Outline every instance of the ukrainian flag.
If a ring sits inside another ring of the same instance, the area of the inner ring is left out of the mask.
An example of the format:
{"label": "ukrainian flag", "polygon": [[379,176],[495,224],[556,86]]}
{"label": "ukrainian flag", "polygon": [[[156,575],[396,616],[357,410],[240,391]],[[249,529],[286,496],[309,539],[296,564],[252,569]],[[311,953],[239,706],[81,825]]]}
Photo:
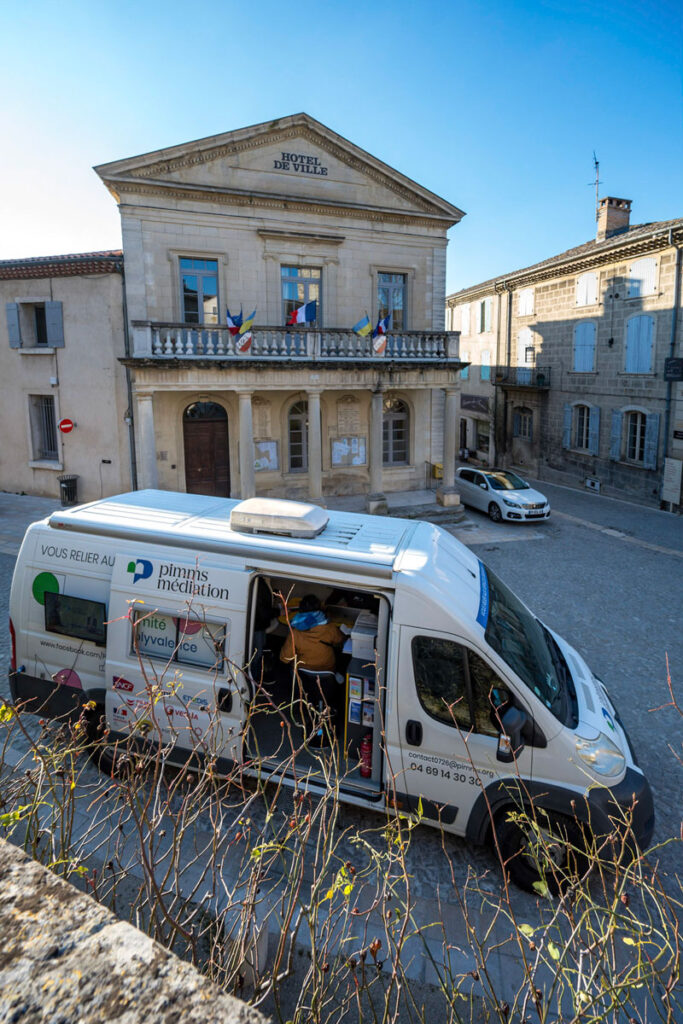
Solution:
{"label": "ukrainian flag", "polygon": [[369,334],[372,329],[372,325],[368,316],[366,314],[357,324],[353,326],[352,330],[360,336],[365,336]]}
{"label": "ukrainian flag", "polygon": [[240,327],[240,334],[243,334],[250,329],[253,323],[255,317],[256,309],[251,313],[252,314],[245,318]]}

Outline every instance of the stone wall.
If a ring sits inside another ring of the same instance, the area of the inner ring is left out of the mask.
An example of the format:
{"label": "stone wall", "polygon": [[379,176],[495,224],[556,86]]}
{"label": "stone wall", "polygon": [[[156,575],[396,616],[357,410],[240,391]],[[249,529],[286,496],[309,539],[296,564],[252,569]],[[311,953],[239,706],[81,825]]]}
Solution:
{"label": "stone wall", "polygon": [[266,1024],[262,1014],[224,993],[195,970],[90,898],[42,867],[6,841],[0,840],[0,929],[3,939],[0,961],[0,1022],[34,1024],[62,1021],[96,1024],[114,1020],[129,1024]]}

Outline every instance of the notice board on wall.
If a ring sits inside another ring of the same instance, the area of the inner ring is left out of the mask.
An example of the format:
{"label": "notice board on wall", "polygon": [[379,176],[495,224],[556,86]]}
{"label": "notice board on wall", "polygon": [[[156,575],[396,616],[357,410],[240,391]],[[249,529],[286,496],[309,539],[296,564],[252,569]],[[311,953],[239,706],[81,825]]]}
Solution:
{"label": "notice board on wall", "polygon": [[357,466],[366,464],[366,438],[363,436],[350,436],[333,439],[331,443],[331,462],[333,466]]}
{"label": "notice board on wall", "polygon": [[275,440],[254,440],[254,467],[255,471],[279,470],[278,442]]}

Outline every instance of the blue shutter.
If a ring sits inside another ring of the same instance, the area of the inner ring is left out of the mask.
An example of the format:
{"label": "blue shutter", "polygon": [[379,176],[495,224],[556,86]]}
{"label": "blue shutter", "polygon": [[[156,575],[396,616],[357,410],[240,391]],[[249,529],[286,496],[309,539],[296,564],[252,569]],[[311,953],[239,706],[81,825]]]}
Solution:
{"label": "blue shutter", "polygon": [[625,372],[630,373],[637,372],[635,368],[637,364],[638,347],[639,337],[639,330],[638,317],[633,317],[627,323],[625,365]]}
{"label": "blue shutter", "polygon": [[514,412],[513,417],[513,436],[519,437],[521,434],[521,418],[519,412]]}
{"label": "blue shutter", "polygon": [[63,319],[62,312],[62,301],[45,301],[45,311],[47,342],[49,347],[64,347]]}
{"label": "blue shutter", "polygon": [[641,368],[640,372],[647,373],[652,372],[653,366],[652,354],[653,336],[653,318],[649,316],[640,317],[641,322],[640,333],[640,362]]}
{"label": "blue shutter", "polygon": [[599,437],[600,411],[600,407],[591,406],[589,409],[589,436],[588,449],[590,454],[598,456],[599,451]]}
{"label": "blue shutter", "polygon": [[609,458],[613,461],[620,461],[621,455],[622,421],[623,415],[620,410],[614,410],[612,413],[611,429],[610,452]]}
{"label": "blue shutter", "polygon": [[21,348],[22,344],[20,327],[19,310],[19,304],[15,302],[6,303],[6,313],[10,348]]}
{"label": "blue shutter", "polygon": [[644,459],[643,464],[646,469],[657,469],[658,443],[660,413],[647,415],[646,421],[644,451]]}
{"label": "blue shutter", "polygon": [[593,372],[594,366],[595,336],[596,332],[594,323],[590,321],[584,321],[576,324],[574,332],[574,370],[580,372]]}
{"label": "blue shutter", "polygon": [[489,298],[485,300],[485,321],[484,330],[488,333],[491,329],[491,310],[492,306],[491,299]]}
{"label": "blue shutter", "polygon": [[564,406],[564,413],[563,432],[562,447],[568,450],[571,446],[572,409],[570,404],[566,403]]}

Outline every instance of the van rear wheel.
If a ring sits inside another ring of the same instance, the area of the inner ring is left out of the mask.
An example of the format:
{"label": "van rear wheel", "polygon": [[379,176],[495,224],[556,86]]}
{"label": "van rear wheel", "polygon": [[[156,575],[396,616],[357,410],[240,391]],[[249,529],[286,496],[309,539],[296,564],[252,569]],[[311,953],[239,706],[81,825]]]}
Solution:
{"label": "van rear wheel", "polygon": [[107,742],[107,730],[105,714],[105,708],[99,704],[90,717],[88,722],[89,756],[94,765],[106,776],[119,775],[124,771],[127,760],[125,752],[120,750],[118,746]]}
{"label": "van rear wheel", "polygon": [[515,884],[528,891],[537,893],[542,892],[544,882],[551,894],[558,895],[570,884],[585,873],[588,862],[583,834],[576,821],[559,815],[546,815],[543,811],[527,812],[507,811],[502,815],[497,827],[497,835],[500,852],[506,870]]}
{"label": "van rear wheel", "polygon": [[488,514],[490,519],[494,522],[498,522],[502,521],[502,515],[501,511],[499,507],[495,502],[491,502],[488,507]]}

